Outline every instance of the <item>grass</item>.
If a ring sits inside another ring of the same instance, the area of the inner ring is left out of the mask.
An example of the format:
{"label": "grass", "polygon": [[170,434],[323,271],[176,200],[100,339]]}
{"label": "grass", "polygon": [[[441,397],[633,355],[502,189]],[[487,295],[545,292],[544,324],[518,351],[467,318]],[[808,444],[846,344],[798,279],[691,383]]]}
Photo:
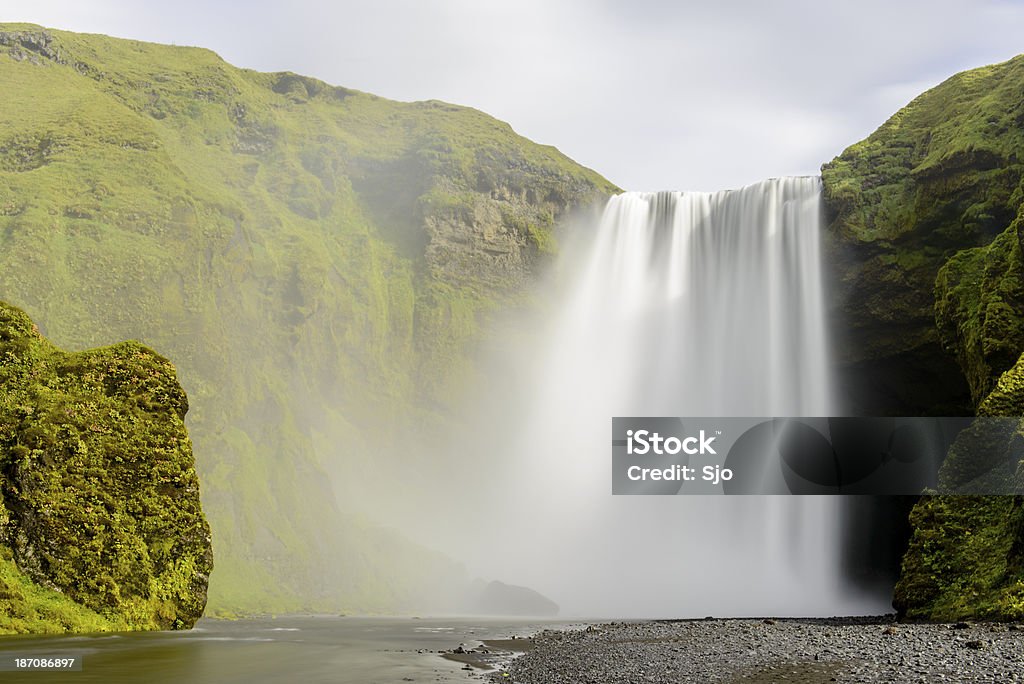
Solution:
{"label": "grass", "polygon": [[71,600],[63,594],[37,585],[21,572],[9,556],[9,551],[0,551],[0,634],[55,633],[73,632],[82,633],[118,631],[128,629],[127,623],[111,620]]}

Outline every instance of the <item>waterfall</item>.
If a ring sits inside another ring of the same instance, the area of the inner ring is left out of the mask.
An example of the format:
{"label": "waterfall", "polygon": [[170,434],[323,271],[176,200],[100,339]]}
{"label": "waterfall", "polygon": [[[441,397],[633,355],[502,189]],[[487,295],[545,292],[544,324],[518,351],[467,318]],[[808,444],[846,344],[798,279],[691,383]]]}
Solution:
{"label": "waterfall", "polygon": [[[555,305],[530,419],[522,425],[519,464],[527,479],[508,474],[514,490],[531,493],[523,508],[543,510],[528,540],[508,542],[548,561],[530,581],[558,595],[569,612],[623,616],[828,615],[885,611],[885,599],[870,601],[843,586],[839,564],[839,499],[826,497],[610,496],[611,416],[826,416],[837,409],[830,384],[819,246],[821,227],[821,182],[816,176],[772,179],[737,190],[712,193],[624,193],[609,200],[598,226],[579,244],[566,245],[560,272],[564,292]],[[557,567],[569,578],[552,586]]]}
{"label": "waterfall", "polygon": [[819,257],[820,183],[818,177],[777,178],[733,191],[710,193],[624,193],[609,200],[579,280],[570,295],[564,326],[554,344],[564,348],[555,363],[605,368],[609,379],[605,392],[613,395],[621,415],[738,416],[830,415],[833,408],[828,371]]}

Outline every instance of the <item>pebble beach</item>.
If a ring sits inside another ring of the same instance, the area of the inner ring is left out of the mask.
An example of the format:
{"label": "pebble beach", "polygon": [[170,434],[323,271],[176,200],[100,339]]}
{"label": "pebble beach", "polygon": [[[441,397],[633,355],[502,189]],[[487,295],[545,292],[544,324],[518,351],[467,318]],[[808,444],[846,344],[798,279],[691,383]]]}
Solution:
{"label": "pebble beach", "polygon": [[824,619],[716,619],[595,624],[582,631],[543,631],[532,638],[529,650],[484,677],[496,682],[527,684],[633,684],[703,682],[746,683],[794,682],[803,684],[841,682],[1024,682],[1024,625],[993,623],[921,624],[898,623],[891,617]]}

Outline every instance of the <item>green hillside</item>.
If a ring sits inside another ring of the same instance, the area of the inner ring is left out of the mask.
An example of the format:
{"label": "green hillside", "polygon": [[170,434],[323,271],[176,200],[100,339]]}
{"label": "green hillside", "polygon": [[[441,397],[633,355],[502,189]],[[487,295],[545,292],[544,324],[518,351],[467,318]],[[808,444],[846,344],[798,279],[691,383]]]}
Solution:
{"label": "green hillside", "polygon": [[555,151],[517,136],[509,126],[475,110],[437,102],[398,103],[290,73],[259,73],[232,67],[210,51],[62,32],[26,25],[0,26],[0,298],[24,308],[55,343],[74,350],[138,338],[174,360],[191,401],[189,423],[217,560],[209,594],[212,612],[311,610],[378,611],[416,609],[435,579],[458,571],[448,561],[380,530],[341,500],[326,472],[352,478],[410,431],[432,435],[453,419],[449,411],[474,371],[470,359],[490,314],[519,302],[538,260],[555,248],[552,226],[568,211],[616,190],[610,183]]}
{"label": "green hillside", "polygon": [[[898,415],[942,415],[1023,416],[1024,412],[1024,103],[1024,55],[1007,62],[958,74],[915,99],[871,135],[822,168],[825,194],[831,217],[827,248],[837,277],[833,304],[845,335],[838,352],[849,381],[856,409],[869,412],[889,411]],[[913,534],[893,603],[904,616],[935,619],[1024,618],[1024,496],[962,497],[923,497],[911,514]],[[953,447],[940,476],[940,491],[953,491],[968,484],[975,470]],[[1024,463],[1005,485],[1024,493]],[[1009,439],[1017,449],[1024,436],[1024,420]]]}

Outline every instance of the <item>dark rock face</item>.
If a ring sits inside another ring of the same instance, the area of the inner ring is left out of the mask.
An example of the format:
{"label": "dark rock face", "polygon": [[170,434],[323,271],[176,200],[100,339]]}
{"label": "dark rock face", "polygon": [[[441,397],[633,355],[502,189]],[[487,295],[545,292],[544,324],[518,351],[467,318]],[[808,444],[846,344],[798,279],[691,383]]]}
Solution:
{"label": "dark rock face", "polygon": [[[918,97],[870,136],[822,168],[829,225],[825,254],[835,278],[831,301],[839,368],[851,412],[866,414],[941,415],[1023,415],[1024,407],[1020,354],[1024,351],[1024,270],[1021,260],[1024,162],[1024,58],[959,74]],[[1024,563],[1020,562],[1024,538],[1020,497],[925,497],[910,514],[912,535],[893,602],[902,615],[929,618],[979,616],[1010,618],[1024,616]],[[954,445],[939,481],[954,486],[971,469],[958,459]]]}
{"label": "dark rock face", "polygon": [[18,61],[27,60],[38,64],[40,58],[59,63],[63,63],[59,49],[55,47],[52,35],[48,31],[18,30],[5,30],[0,32],[0,46],[6,46],[11,57]]}
{"label": "dark rock face", "polygon": [[[108,620],[112,628],[149,629],[190,628],[203,613],[212,561],[210,530],[200,506],[199,489],[189,438],[183,422],[189,404],[171,363],[138,343],[130,342],[74,354],[62,352],[45,340],[23,312],[0,302],[0,549],[33,584],[55,591]],[[8,630],[22,615],[0,613],[0,629]],[[26,604],[20,612],[35,612],[38,607]]]}
{"label": "dark rock face", "polygon": [[476,602],[475,612],[485,615],[514,616],[525,616],[536,617],[557,615],[559,611],[558,605],[534,590],[526,587],[506,584],[499,581],[492,581],[482,588]]}

